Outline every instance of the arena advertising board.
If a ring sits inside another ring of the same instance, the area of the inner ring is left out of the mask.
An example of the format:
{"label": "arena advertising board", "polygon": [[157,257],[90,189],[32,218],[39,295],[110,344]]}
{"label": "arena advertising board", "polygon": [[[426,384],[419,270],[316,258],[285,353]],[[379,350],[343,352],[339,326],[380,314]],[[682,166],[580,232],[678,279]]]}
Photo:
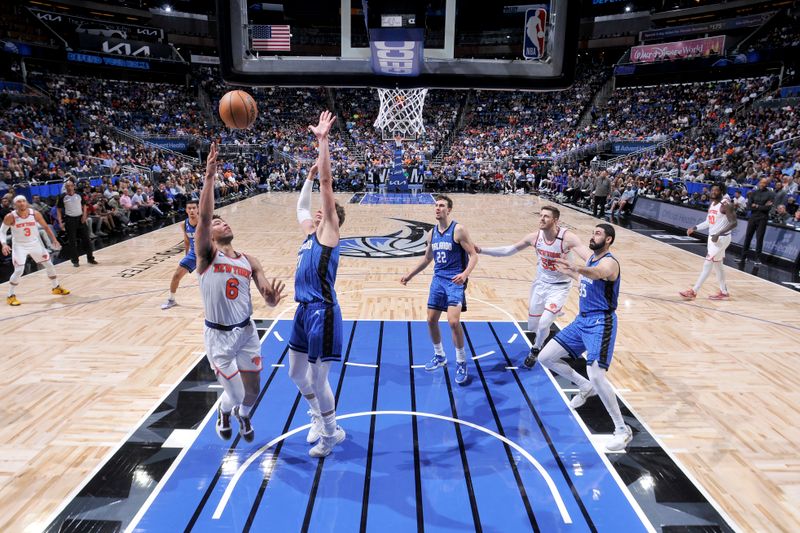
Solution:
{"label": "arena advertising board", "polygon": [[[680,229],[691,227],[702,221],[705,215],[704,211],[647,198],[638,197],[634,207],[634,215]],[[763,247],[764,253],[794,262],[800,255],[800,232],[793,229],[769,225],[765,235]],[[741,219],[732,233],[732,243],[742,246],[746,233],[747,221]]]}
{"label": "arena advertising board", "polygon": [[714,32],[719,32],[735,30],[743,28],[760,26],[776,12],[772,12],[764,13],[742,17],[720,20],[711,22],[687,25],[659,29],[647,30],[640,32],[640,41],[644,41],[679,37]]}
{"label": "arena advertising board", "polygon": [[70,37],[75,34],[82,35],[91,35],[99,37],[140,40],[156,42],[162,42],[164,38],[164,33],[162,29],[148,26],[144,26],[87,18],[69,14],[55,12],[34,8],[28,8],[35,17],[65,38]]}
{"label": "arena advertising board", "polygon": [[89,35],[81,35],[79,39],[80,48],[84,50],[106,54],[112,54],[125,56],[138,57],[155,58],[169,60],[173,60],[173,54],[172,50],[169,46],[162,44],[135,40]]}
{"label": "arena advertising board", "polygon": [[631,48],[630,59],[632,63],[646,63],[703,57],[715,55],[720,55],[724,52],[725,36],[712,37],[674,42],[638,46]]}

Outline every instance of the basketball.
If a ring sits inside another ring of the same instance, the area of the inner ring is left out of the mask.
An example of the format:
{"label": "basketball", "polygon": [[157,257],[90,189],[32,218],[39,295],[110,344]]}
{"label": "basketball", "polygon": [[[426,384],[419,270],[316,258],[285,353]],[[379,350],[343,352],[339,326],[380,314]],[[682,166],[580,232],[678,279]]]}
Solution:
{"label": "basketball", "polygon": [[258,109],[255,101],[251,95],[244,91],[240,90],[234,90],[227,93],[220,99],[219,106],[219,114],[221,119],[229,128],[238,129],[246,129],[253,125],[258,115]]}

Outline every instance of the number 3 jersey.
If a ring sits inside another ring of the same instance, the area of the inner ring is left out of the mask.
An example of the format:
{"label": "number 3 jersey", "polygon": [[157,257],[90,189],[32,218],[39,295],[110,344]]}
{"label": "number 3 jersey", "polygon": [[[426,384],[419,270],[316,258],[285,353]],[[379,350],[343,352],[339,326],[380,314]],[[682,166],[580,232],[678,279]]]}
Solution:
{"label": "number 3 jersey", "polygon": [[213,261],[206,270],[199,274],[199,281],[204,308],[206,321],[225,326],[240,324],[249,319],[252,314],[252,305],[250,293],[250,282],[252,278],[252,268],[245,254],[240,254],[235,258],[228,257],[221,251],[217,251]]}
{"label": "number 3 jersey", "polygon": [[457,222],[453,220],[444,232],[440,232],[437,224],[432,230],[431,243],[434,261],[434,276],[442,277],[449,280],[464,271],[467,265],[467,254],[460,244],[455,241],[454,234]]}

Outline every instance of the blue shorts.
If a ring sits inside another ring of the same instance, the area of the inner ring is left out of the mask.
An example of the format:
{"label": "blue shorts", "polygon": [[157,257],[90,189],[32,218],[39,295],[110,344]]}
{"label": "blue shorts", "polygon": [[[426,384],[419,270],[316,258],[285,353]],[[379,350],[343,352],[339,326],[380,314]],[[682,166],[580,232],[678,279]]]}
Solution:
{"label": "blue shorts", "polygon": [[592,364],[596,360],[601,368],[608,369],[612,359],[617,329],[617,317],[615,313],[608,313],[598,312],[583,316],[579,315],[573,322],[556,334],[553,339],[566,349],[570,356],[575,359],[580,358],[582,353],[586,350],[588,364]]}
{"label": "blue shorts", "polygon": [[289,347],[294,351],[307,354],[309,362],[314,363],[319,359],[323,361],[340,361],[342,350],[342,318],[339,304],[313,303],[307,304],[299,303],[294,317],[293,328],[289,342]]}
{"label": "blue shorts", "polygon": [[196,256],[192,251],[180,261],[179,265],[185,269],[191,274],[196,268]]}
{"label": "blue shorts", "polygon": [[466,285],[459,285],[448,279],[434,275],[431,282],[427,308],[446,312],[450,306],[460,306],[463,313],[467,309],[465,293]]}

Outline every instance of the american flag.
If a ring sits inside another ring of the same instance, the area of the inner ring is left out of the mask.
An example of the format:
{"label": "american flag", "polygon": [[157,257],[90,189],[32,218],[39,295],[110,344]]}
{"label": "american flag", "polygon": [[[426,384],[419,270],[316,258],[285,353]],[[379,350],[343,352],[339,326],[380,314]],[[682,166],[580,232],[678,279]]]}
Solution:
{"label": "american flag", "polygon": [[290,51],[290,25],[252,25],[252,49],[258,51]]}

